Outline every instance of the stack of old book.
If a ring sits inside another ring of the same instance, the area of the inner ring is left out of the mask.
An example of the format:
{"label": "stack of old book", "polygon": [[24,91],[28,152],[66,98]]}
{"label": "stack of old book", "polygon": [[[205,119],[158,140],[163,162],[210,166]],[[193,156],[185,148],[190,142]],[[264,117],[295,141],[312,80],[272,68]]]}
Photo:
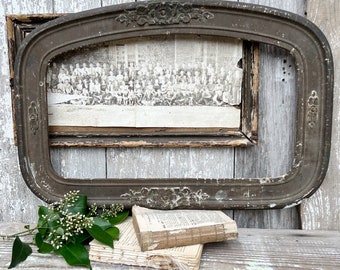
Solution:
{"label": "stack of old book", "polygon": [[94,240],[90,244],[90,259],[94,261],[151,267],[161,269],[199,269],[200,260],[204,243],[216,242],[234,239],[238,238],[238,233],[236,223],[221,211],[201,210],[156,210],[135,206],[132,209],[132,217],[127,218],[125,221],[117,226],[120,230],[120,239],[114,242],[114,250]]}

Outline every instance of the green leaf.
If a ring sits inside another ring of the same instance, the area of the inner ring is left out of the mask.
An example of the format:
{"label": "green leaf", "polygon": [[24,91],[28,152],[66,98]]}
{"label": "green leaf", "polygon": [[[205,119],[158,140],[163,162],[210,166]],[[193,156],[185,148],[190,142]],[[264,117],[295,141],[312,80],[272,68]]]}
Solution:
{"label": "green leaf", "polygon": [[87,206],[87,196],[79,194],[78,197],[78,198],[71,207],[65,207],[64,211],[65,210],[67,210],[73,214],[77,214],[78,213],[82,214],[86,214],[88,209]]}
{"label": "green leaf", "polygon": [[43,206],[39,206],[38,213],[39,218],[37,223],[39,234],[40,232],[43,238],[46,237],[49,232],[49,227],[53,227],[57,225],[56,221],[59,217],[59,215],[58,215],[52,211],[47,207]]}
{"label": "green leaf", "polygon": [[108,220],[98,217],[94,217],[93,220],[93,224],[98,226],[103,230],[105,230],[113,226],[111,224]]}
{"label": "green leaf", "polygon": [[44,206],[39,206],[38,212],[39,218],[43,218],[43,216],[46,216],[50,214],[51,212],[51,211],[48,207]]}
{"label": "green leaf", "polygon": [[87,249],[82,245],[78,243],[70,243],[64,245],[59,249],[55,251],[58,254],[64,257],[65,260],[69,265],[74,266],[78,265],[79,266],[86,266],[90,268],[91,270],[91,266]]}
{"label": "green leaf", "polygon": [[113,226],[114,227],[109,228],[106,230],[104,231],[107,232],[109,234],[110,234],[114,241],[115,240],[119,240],[120,231],[119,230],[117,227]]}
{"label": "green leaf", "polygon": [[74,242],[82,244],[87,243],[89,243],[93,238],[85,229],[83,233],[76,236],[74,236]]}
{"label": "green leaf", "polygon": [[54,249],[52,245],[43,241],[42,235],[39,233],[37,233],[34,238],[36,244],[38,248],[38,252],[41,253],[50,253]]}
{"label": "green leaf", "polygon": [[109,222],[113,225],[116,225],[122,222],[128,217],[129,213],[129,211],[124,211],[119,213],[115,216],[109,217],[107,218]]}
{"label": "green leaf", "polygon": [[46,218],[42,217],[49,215],[50,211],[47,207],[43,206],[39,206],[38,213],[39,218],[38,221],[38,231],[43,235],[45,235],[47,231],[46,226]]}
{"label": "green leaf", "polygon": [[16,237],[13,244],[12,251],[12,257],[10,265],[8,268],[8,269],[12,268],[16,266],[21,262],[25,261],[28,256],[32,253],[32,251],[31,247],[27,244],[22,242],[19,238],[20,237]]}
{"label": "green leaf", "polygon": [[93,238],[102,243],[113,248],[113,237],[99,226],[98,225],[94,225],[90,228],[85,229],[90,233],[90,234]]}

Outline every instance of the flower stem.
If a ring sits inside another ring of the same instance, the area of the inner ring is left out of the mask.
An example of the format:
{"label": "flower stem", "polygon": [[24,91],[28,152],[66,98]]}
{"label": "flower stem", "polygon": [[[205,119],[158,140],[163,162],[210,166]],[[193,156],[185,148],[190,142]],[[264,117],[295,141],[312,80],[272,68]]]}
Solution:
{"label": "flower stem", "polygon": [[33,232],[39,228],[37,227],[34,228],[25,230],[25,231],[20,232],[13,234],[6,235],[0,234],[0,237],[5,238],[14,238],[18,236],[22,236],[33,235]]}

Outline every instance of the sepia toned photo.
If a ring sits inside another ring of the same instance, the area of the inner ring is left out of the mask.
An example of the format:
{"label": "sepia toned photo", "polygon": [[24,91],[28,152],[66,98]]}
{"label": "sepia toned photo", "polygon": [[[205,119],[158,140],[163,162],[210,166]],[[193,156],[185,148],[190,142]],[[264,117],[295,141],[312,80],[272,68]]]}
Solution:
{"label": "sepia toned photo", "polygon": [[47,73],[49,126],[131,127],[143,127],[208,128],[214,127],[229,128],[239,128],[241,115],[240,106],[242,98],[242,82],[243,76],[242,61],[243,51],[242,41],[228,38],[218,38],[194,35],[171,35],[167,36],[153,36],[113,42],[82,48],[67,54],[60,55],[51,62]]}

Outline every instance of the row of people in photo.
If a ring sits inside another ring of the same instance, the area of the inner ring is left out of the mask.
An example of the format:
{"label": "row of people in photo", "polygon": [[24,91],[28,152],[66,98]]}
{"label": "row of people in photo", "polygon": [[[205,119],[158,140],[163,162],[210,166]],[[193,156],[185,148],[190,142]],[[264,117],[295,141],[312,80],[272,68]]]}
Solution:
{"label": "row of people in photo", "polygon": [[[109,76],[102,75],[93,77],[89,76],[79,77],[73,73],[72,65],[69,66],[61,65],[58,73],[52,73],[49,83],[50,92],[74,95],[81,95],[89,98],[85,98],[79,100],[87,100],[86,103],[95,104],[99,103],[122,105],[140,105],[151,104],[155,105],[159,104],[164,105],[223,105],[227,104],[232,105],[239,104],[241,96],[242,69],[236,68],[218,76],[211,72],[209,76],[203,76],[197,69],[192,77],[192,71],[181,69],[178,75],[174,76],[162,76],[165,69],[158,64],[153,68],[159,71],[154,71],[152,76],[147,73],[141,78],[134,76],[130,77],[125,74],[125,78],[118,69],[116,76],[112,75],[113,71],[109,71]],[[58,75],[58,79],[54,78]]]}

